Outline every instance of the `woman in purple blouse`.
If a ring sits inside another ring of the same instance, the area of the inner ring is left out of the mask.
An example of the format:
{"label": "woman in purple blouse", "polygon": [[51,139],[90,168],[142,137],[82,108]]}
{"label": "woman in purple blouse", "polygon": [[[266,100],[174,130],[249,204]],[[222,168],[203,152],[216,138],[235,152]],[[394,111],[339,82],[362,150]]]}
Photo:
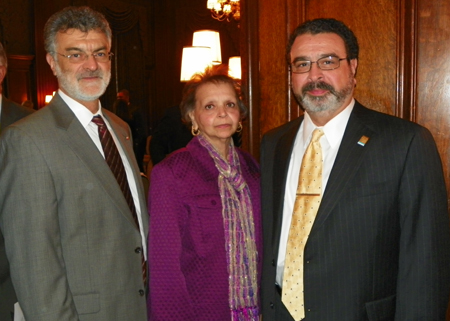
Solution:
{"label": "woman in purple blouse", "polygon": [[154,321],[223,321],[256,321],[259,317],[259,288],[262,257],[262,238],[260,212],[260,176],[259,167],[253,156],[233,146],[232,134],[243,129],[241,121],[245,116],[247,111],[239,96],[239,86],[237,82],[219,70],[208,69],[202,74],[198,74],[185,85],[183,100],[180,106],[185,121],[191,124],[194,137],[186,147],[173,153],[154,167],[152,173],[149,200],[150,225],[149,242],[150,294],[148,300],[149,320]]}

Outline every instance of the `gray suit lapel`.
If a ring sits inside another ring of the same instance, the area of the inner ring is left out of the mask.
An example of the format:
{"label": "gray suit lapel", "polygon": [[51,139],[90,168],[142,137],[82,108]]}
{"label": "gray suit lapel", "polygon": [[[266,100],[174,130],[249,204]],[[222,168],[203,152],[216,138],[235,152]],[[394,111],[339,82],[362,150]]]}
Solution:
{"label": "gray suit lapel", "polygon": [[[92,173],[93,177],[97,178],[99,182],[104,189],[106,194],[110,196],[111,202],[115,204],[123,215],[135,226],[130,210],[121,190],[114,176],[109,167],[88,134],[71,110],[59,96],[55,96],[52,103],[55,112],[54,115],[56,124],[61,131],[61,137],[65,142]],[[76,183],[76,177],[73,182]]]}
{"label": "gray suit lapel", "polygon": [[[362,164],[363,157],[370,148],[370,139],[375,137],[376,133],[368,127],[364,121],[357,115],[360,106],[357,102],[350,117],[334,164],[328,180],[326,188],[311,232],[311,236],[325,221],[340,199],[349,181],[351,181],[358,169]],[[369,141],[363,146],[358,143],[362,136],[369,137]]]}
{"label": "gray suit lapel", "polygon": [[128,143],[126,142],[132,139],[126,131],[122,127],[118,126],[116,122],[112,119],[109,111],[103,109],[103,114],[109,123],[113,130],[121,146],[123,151],[124,151],[132,169],[133,174],[137,187],[139,197],[140,207],[143,215],[146,210],[146,203],[147,195],[144,194],[144,189],[142,184],[142,178],[140,174],[140,170],[135,157],[132,142]]}

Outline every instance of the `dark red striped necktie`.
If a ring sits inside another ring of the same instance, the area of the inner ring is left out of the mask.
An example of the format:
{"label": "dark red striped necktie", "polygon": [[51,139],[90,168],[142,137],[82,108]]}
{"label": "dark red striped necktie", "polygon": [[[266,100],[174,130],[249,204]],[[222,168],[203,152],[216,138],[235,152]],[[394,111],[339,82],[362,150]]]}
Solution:
{"label": "dark red striped necktie", "polygon": [[[98,127],[98,133],[104,153],[105,159],[116,179],[128,204],[137,228],[139,229],[139,223],[134,202],[128,182],[124,166],[120,154],[114,141],[104,121],[100,115],[95,115],[92,120]],[[142,261],[142,268],[144,283],[146,285],[146,263],[143,255],[143,251],[141,249]]]}

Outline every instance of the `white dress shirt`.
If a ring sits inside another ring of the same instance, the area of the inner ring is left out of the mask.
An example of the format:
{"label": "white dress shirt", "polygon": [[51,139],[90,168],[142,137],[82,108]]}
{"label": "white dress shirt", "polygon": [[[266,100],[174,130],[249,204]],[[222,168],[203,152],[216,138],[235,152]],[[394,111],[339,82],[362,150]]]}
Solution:
{"label": "white dress shirt", "polygon": [[99,101],[99,108],[97,113],[93,114],[84,106],[65,94],[61,90],[57,90],[59,94],[75,115],[85,129],[103,157],[104,157],[104,153],[98,133],[98,125],[92,122],[93,117],[96,115],[101,115],[114,140],[122,160],[125,170],[128,182],[135,206],[137,215],[144,253],[145,260],[147,257],[147,245],[143,226],[141,210],[137,189],[137,182],[136,182],[129,162],[115,134],[107,120],[102,114],[101,105]]}
{"label": "white dress shirt", "polygon": [[328,179],[330,175],[348,121],[355,102],[354,98],[349,105],[341,112],[332,119],[323,127],[317,127],[312,121],[307,112],[305,112],[304,119],[300,127],[295,140],[287,174],[284,199],[283,210],[282,224],[277,264],[276,283],[282,287],[284,266],[288,236],[292,217],[299,177],[302,159],[312,137],[312,132],[317,128],[321,128],[324,133],[320,140],[323,158],[322,185],[322,193],[325,191]]}

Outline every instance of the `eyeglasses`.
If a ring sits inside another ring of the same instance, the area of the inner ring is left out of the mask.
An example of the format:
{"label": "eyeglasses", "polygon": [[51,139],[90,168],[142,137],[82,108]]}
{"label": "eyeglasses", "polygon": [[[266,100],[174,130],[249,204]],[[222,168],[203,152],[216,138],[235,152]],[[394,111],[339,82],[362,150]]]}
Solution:
{"label": "eyeglasses", "polygon": [[92,55],[97,62],[105,63],[106,62],[110,61],[112,57],[114,54],[111,52],[105,53],[107,52],[100,52],[89,54],[83,52],[80,52],[69,55],[63,55],[65,54],[57,53],[57,54],[67,58],[68,59],[70,63],[75,63],[73,64],[81,63],[87,60],[90,55]]}
{"label": "eyeglasses", "polygon": [[336,69],[340,67],[340,61],[348,59],[349,58],[341,58],[334,56],[329,56],[318,59],[317,61],[307,61],[301,60],[295,61],[290,65],[292,73],[296,73],[299,74],[309,72],[313,63],[317,63],[317,66],[322,70],[331,70]]}

